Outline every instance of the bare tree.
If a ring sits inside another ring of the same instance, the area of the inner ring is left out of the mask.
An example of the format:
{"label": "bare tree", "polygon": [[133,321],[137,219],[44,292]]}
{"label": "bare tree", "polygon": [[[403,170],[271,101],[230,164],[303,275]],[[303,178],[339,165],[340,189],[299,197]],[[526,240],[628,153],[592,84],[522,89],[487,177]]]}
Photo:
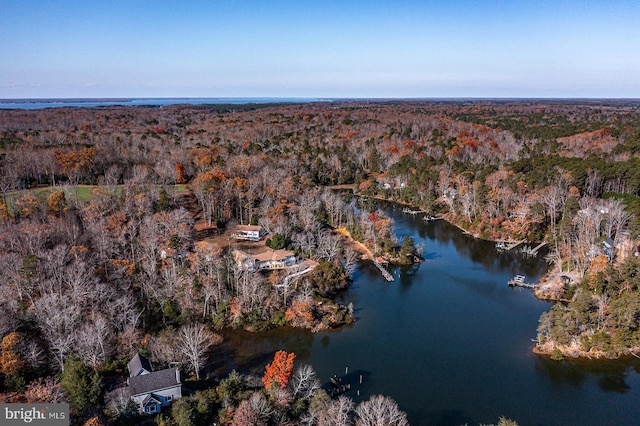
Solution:
{"label": "bare tree", "polygon": [[291,384],[293,390],[294,396],[299,399],[310,400],[314,393],[320,388],[321,384],[314,369],[311,365],[306,364],[298,367],[295,371],[292,377]]}
{"label": "bare tree", "polygon": [[556,235],[556,225],[558,210],[561,205],[562,201],[562,189],[556,185],[552,185],[544,188],[541,192],[541,200],[546,208],[547,213],[549,217],[552,231],[552,235],[555,241]]}
{"label": "bare tree", "polygon": [[336,400],[331,401],[326,411],[319,414],[317,425],[320,426],[350,426],[354,424],[351,419],[354,406],[353,402],[349,397],[341,396]]}
{"label": "bare tree", "polygon": [[233,420],[231,423],[231,426],[266,426],[267,422],[255,411],[248,400],[243,400],[238,407],[235,412]]}
{"label": "bare tree", "polygon": [[84,363],[95,369],[104,363],[109,355],[112,353],[112,346],[110,340],[111,331],[109,329],[108,323],[102,315],[94,314],[91,321],[86,321],[78,331],[75,340],[75,352]]}
{"label": "bare tree", "polygon": [[380,395],[370,397],[372,398],[359,404],[356,409],[357,420],[356,421],[356,426],[408,426],[409,424],[406,418],[406,414],[400,410],[396,402],[391,398]]}
{"label": "bare tree", "polygon": [[219,343],[223,340],[221,336],[208,330],[207,326],[201,325],[190,325],[181,327],[178,334],[180,343],[180,350],[195,373],[198,380],[200,379],[200,370],[202,365],[207,359],[206,354],[210,347]]}
{"label": "bare tree", "polygon": [[349,247],[345,248],[343,263],[343,267],[346,273],[351,278],[357,267],[360,258],[360,254],[353,249]]}
{"label": "bare tree", "polygon": [[64,360],[73,347],[74,341],[75,330],[80,321],[81,315],[80,309],[78,305],[71,303],[71,300],[63,296],[56,294],[46,294],[32,305],[31,310],[33,318],[40,328],[43,336],[57,360],[61,370],[64,368]]}
{"label": "bare tree", "polygon": [[320,257],[330,262],[334,261],[337,257],[341,250],[342,244],[339,237],[332,235],[329,231],[321,230],[318,234],[317,242],[318,242],[317,252]]}

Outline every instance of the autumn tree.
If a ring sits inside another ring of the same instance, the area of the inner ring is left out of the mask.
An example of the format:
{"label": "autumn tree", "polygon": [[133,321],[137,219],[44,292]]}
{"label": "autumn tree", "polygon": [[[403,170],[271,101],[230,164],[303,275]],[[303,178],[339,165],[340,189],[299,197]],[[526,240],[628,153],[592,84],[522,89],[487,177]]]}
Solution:
{"label": "autumn tree", "polygon": [[175,180],[176,184],[184,184],[187,182],[186,177],[186,172],[185,168],[183,164],[179,162],[178,162],[176,163],[175,164]]}
{"label": "autumn tree", "polygon": [[62,389],[59,381],[52,377],[45,377],[47,378],[42,378],[29,383],[25,392],[25,398],[28,403],[57,403],[66,402],[67,400]]}
{"label": "autumn tree", "polygon": [[5,201],[2,199],[0,199],[0,221],[7,222],[12,218],[7,205]]}
{"label": "autumn tree", "polygon": [[61,172],[66,174],[72,183],[77,184],[79,179],[93,166],[96,154],[96,148],[92,147],[68,152],[58,151],[54,152],[60,168]]}
{"label": "autumn tree", "polygon": [[27,192],[15,202],[17,212],[20,216],[29,218],[34,216],[42,210],[42,203],[36,196],[32,191]]}
{"label": "autumn tree", "polygon": [[229,201],[229,198],[223,197],[221,193],[222,188],[228,177],[228,174],[215,170],[211,170],[202,173],[192,180],[190,186],[193,190],[200,204],[203,211],[203,216],[208,225],[211,225],[212,220],[215,215],[219,216],[223,209],[223,199]]}
{"label": "autumn tree", "polygon": [[277,351],[274,356],[274,361],[266,366],[265,373],[262,380],[266,388],[269,389],[276,385],[281,388],[285,388],[289,382],[294,368],[293,364],[295,357],[295,353],[288,353],[285,351]]}
{"label": "autumn tree", "polygon": [[12,332],[4,336],[0,344],[0,372],[6,377],[6,381],[8,385],[13,388],[18,388],[24,385],[22,374],[26,363],[23,359],[18,348],[23,344],[23,337],[20,333]]}
{"label": "autumn tree", "polygon": [[63,211],[66,206],[66,200],[64,191],[53,191],[47,198],[47,204],[48,210],[52,213],[59,214]]}

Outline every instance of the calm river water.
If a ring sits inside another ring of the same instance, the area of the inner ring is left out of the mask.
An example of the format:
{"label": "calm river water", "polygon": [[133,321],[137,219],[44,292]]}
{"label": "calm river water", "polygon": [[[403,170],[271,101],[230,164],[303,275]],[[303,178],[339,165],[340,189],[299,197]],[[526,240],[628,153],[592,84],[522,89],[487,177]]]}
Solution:
{"label": "calm river water", "polygon": [[398,237],[409,235],[426,245],[425,262],[406,270],[392,269],[396,281],[388,284],[373,266],[362,263],[355,276],[354,283],[342,298],[355,304],[357,320],[355,325],[336,331],[313,334],[307,331],[285,328],[258,334],[235,331],[225,333],[226,340],[214,365],[217,371],[227,372],[234,368],[244,372],[261,373],[278,349],[296,352],[298,363],[310,363],[326,383],[333,374],[344,375],[353,385],[348,395],[359,401],[375,394],[390,395],[407,414],[412,425],[451,425],[496,423],[500,416],[510,417],[523,425],[607,425],[640,424],[640,361],[569,361],[555,362],[532,354],[538,318],[550,305],[534,298],[530,290],[508,287],[506,283],[515,274],[523,274],[533,283],[544,273],[546,266],[541,260],[527,260],[514,253],[496,254],[493,244],[471,238],[443,221],[424,223],[421,218],[402,214],[399,207],[384,205],[386,212],[395,219]]}

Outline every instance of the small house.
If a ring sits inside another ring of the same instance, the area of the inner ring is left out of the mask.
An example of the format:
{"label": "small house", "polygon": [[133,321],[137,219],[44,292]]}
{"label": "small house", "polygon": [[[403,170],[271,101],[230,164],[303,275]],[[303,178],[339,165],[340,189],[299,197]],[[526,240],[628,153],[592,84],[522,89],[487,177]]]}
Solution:
{"label": "small house", "polygon": [[614,247],[614,241],[609,237],[605,237],[601,244],[603,249],[603,253],[608,259],[610,263],[614,258],[616,253],[615,245]]}
{"label": "small house", "polygon": [[182,397],[182,393],[180,373],[177,368],[170,368],[157,371],[152,371],[150,362],[144,357],[137,353],[132,360],[128,363],[129,376],[128,383],[128,389],[130,397],[134,403],[138,406],[140,412],[147,414],[152,414],[159,413],[162,407],[171,405],[174,400]]}
{"label": "small house", "polygon": [[266,232],[262,226],[242,225],[238,225],[232,235],[232,237],[238,240],[245,240],[252,241],[256,242],[261,240],[266,234]]}

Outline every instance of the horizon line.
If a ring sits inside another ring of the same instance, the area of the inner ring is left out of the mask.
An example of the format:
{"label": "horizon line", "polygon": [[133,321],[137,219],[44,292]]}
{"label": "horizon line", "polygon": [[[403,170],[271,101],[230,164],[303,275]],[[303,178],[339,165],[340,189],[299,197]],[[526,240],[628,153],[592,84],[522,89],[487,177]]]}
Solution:
{"label": "horizon line", "polygon": [[267,100],[271,99],[278,100],[309,100],[309,102],[320,100],[369,100],[382,101],[389,100],[393,101],[448,100],[617,100],[640,101],[640,97],[615,97],[565,96],[527,97],[529,96],[443,96],[387,97],[383,96],[379,97],[371,96],[372,97],[326,96],[118,96],[114,97],[46,97],[0,98],[0,102],[35,101],[121,101],[144,100],[177,100],[181,99],[190,100],[223,100],[227,99],[242,100],[247,100],[256,99]]}

